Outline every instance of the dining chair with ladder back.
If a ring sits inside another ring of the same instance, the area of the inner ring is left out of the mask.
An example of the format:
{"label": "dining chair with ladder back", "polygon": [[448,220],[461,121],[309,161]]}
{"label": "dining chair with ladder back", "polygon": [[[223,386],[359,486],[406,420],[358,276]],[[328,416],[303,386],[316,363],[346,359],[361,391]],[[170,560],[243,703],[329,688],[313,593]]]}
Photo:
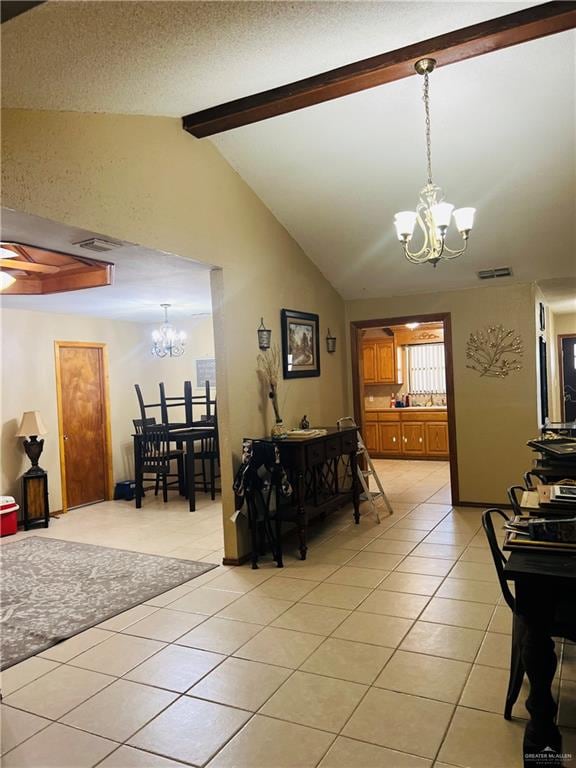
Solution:
{"label": "dining chair with ladder back", "polygon": [[[141,388],[137,383],[134,386],[137,396],[140,413],[141,420],[145,420],[151,417],[150,411],[156,409],[161,409],[161,403],[145,403],[142,393]],[[164,420],[160,410],[161,423],[166,423]]]}
{"label": "dining chair with ladder back", "polygon": [[[133,421],[136,434],[140,436],[140,458],[142,465],[142,474],[154,474],[155,486],[155,493],[157,497],[162,481],[163,501],[167,502],[167,492],[170,487],[177,486],[180,494],[185,495],[185,472],[184,451],[180,449],[170,449],[170,436],[166,425],[156,423],[155,418],[151,417],[146,419],[137,419]],[[171,463],[175,459],[177,463],[177,473],[170,473]],[[169,478],[176,478],[174,481]]]}
{"label": "dining chair with ladder back", "polygon": [[181,409],[185,407],[185,395],[167,397],[164,381],[159,383],[160,405],[160,409],[162,422],[173,427],[182,427],[190,425],[185,413],[180,412],[175,415],[171,409],[177,408]]}
{"label": "dining chair with ladder back", "polygon": [[[211,406],[214,402],[211,396],[209,380],[205,382],[205,392],[200,395],[193,395],[192,385],[191,381],[184,381],[183,395],[167,396],[164,382],[159,383],[160,404],[159,404],[162,422],[171,426],[197,426],[203,424],[203,417],[212,415]],[[184,408],[184,413],[179,413],[180,418],[173,418],[169,410],[174,408]]]}
{"label": "dining chair with ladder back", "polygon": [[200,450],[195,450],[195,459],[200,462],[200,469],[195,474],[195,480],[199,475],[202,479],[202,488],[205,494],[208,492],[208,485],[210,489],[211,500],[215,500],[216,488],[216,480],[220,478],[220,472],[216,470],[216,463],[219,468],[219,453],[218,430],[216,401],[211,401],[214,408],[213,414],[204,416],[202,423],[213,425],[213,435],[201,439],[200,444]]}
{"label": "dining chair with ladder back", "polygon": [[[522,616],[517,612],[515,598],[508,585],[504,570],[507,559],[499,546],[494,527],[492,516],[497,514],[505,521],[509,521],[508,516],[501,510],[494,507],[483,512],[482,522],[494,563],[503,596],[513,615],[513,621],[511,645],[511,651],[510,674],[504,710],[504,717],[509,721],[512,717],[512,709],[519,696],[525,672],[524,662],[522,658],[523,640],[526,629]],[[569,618],[569,614],[563,615],[563,610],[565,606],[561,604],[550,627],[551,637],[575,639],[573,624]]]}
{"label": "dining chair with ladder back", "polygon": [[[210,383],[207,379],[204,386],[204,394],[194,396],[191,381],[184,381],[184,387],[183,396],[167,397],[164,382],[159,383],[161,413],[163,422],[173,427],[188,426],[213,426],[213,434],[207,437],[199,438],[194,450],[194,458],[199,464],[199,469],[195,472],[193,480],[196,489],[207,493],[210,489],[211,499],[215,500],[216,488],[216,480],[220,478],[220,474],[216,468],[219,463],[219,449],[216,400],[211,397],[211,390]],[[169,409],[184,407],[185,423],[171,419]]]}

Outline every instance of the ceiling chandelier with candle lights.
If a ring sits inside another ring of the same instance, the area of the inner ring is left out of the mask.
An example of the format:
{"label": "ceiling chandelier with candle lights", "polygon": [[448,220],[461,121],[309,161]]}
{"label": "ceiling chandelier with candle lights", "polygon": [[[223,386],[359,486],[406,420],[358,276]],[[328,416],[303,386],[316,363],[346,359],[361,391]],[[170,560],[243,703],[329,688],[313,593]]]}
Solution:
{"label": "ceiling chandelier with candle lights", "polygon": [[168,310],[171,304],[160,304],[164,311],[164,321],[160,327],[152,332],[153,345],[151,350],[153,355],[160,358],[168,357],[178,357],[183,355],[186,341],[186,333],[183,331],[177,331],[172,324],[168,320]]}
{"label": "ceiling chandelier with candle lights", "polygon": [[[395,215],[394,222],[398,238],[402,244],[406,258],[414,264],[431,263],[435,268],[439,261],[453,259],[463,254],[467,247],[470,232],[473,226],[475,209],[470,207],[454,210],[454,206],[444,200],[444,194],[441,188],[433,183],[431,159],[431,132],[429,94],[429,75],[434,69],[436,61],[430,58],[425,58],[416,62],[415,67],[417,73],[424,76],[423,96],[425,111],[427,166],[428,177],[426,186],[420,191],[420,200],[415,211],[401,211]],[[462,239],[460,247],[452,250],[446,243],[446,238],[452,215]],[[417,221],[423,236],[423,242],[419,250],[410,250],[409,246]]]}

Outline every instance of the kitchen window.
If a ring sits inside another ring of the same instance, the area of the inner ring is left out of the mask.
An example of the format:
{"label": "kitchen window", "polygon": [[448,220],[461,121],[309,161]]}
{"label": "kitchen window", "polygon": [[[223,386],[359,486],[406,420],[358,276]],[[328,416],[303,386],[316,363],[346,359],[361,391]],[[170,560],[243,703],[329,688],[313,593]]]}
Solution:
{"label": "kitchen window", "polygon": [[408,391],[412,394],[446,394],[445,357],[444,344],[421,344],[419,345],[408,345],[407,350],[408,374]]}

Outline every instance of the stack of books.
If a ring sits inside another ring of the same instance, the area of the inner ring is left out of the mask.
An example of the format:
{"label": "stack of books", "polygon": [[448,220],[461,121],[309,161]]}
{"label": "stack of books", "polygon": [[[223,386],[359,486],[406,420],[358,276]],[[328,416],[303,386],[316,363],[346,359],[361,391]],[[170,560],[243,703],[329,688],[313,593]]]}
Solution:
{"label": "stack of books", "polygon": [[516,516],[503,526],[506,532],[504,549],[510,550],[519,548],[532,550],[537,549],[543,549],[548,551],[567,552],[576,552],[576,517],[557,519],[541,518],[530,516]]}
{"label": "stack of books", "polygon": [[327,429],[316,428],[318,429],[295,429],[289,430],[287,434],[287,438],[298,439],[306,439],[323,436],[327,434]]}

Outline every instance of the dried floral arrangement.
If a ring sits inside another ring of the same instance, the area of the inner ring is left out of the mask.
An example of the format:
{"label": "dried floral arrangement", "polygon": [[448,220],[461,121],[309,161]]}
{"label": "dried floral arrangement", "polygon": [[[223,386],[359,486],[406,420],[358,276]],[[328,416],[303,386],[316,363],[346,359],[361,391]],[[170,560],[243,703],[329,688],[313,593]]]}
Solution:
{"label": "dried floral arrangement", "polygon": [[269,398],[271,399],[275,415],[276,423],[281,423],[282,419],[280,415],[278,403],[278,383],[281,359],[280,353],[278,345],[274,344],[269,349],[262,353],[258,354],[257,359],[258,372],[266,383],[269,389]]}
{"label": "dried floral arrangement", "polygon": [[488,327],[475,333],[471,333],[466,348],[467,367],[478,372],[483,376],[503,378],[512,372],[522,369],[522,363],[520,359],[524,351],[521,337],[512,330],[507,330],[501,325]]}

